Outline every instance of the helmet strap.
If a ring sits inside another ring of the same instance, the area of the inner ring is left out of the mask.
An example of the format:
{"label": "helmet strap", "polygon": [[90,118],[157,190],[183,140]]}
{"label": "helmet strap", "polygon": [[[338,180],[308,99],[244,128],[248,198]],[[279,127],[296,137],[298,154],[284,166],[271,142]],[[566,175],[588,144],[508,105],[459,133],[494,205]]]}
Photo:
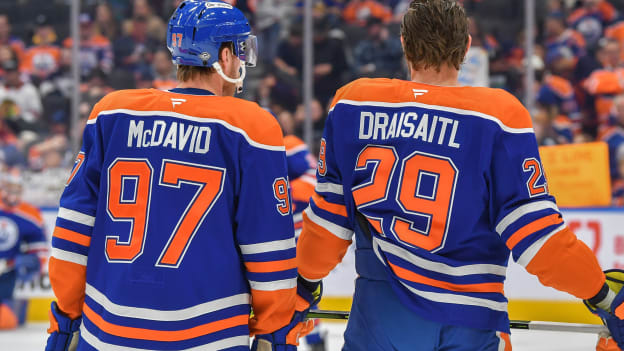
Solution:
{"label": "helmet strap", "polygon": [[226,81],[230,83],[232,83],[236,85],[237,93],[241,93],[243,90],[243,79],[244,81],[246,75],[245,62],[241,60],[241,73],[239,78],[233,78],[229,77],[224,73],[222,68],[218,62],[213,63],[213,67],[222,78]]}

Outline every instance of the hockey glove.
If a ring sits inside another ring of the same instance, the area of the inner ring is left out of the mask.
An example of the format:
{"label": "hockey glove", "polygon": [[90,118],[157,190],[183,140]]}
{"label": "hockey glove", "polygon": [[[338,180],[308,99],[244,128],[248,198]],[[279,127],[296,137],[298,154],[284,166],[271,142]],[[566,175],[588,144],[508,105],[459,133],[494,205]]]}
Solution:
{"label": "hockey glove", "polygon": [[79,336],[79,330],[81,323],[82,317],[73,320],[63,314],[58,308],[57,302],[53,301],[51,305],[51,311],[50,309],[52,325],[49,330],[50,334],[47,341],[45,351],[72,351],[76,350]]}
{"label": "hockey glove", "polygon": [[602,290],[593,298],[588,300],[584,300],[585,305],[589,308],[591,312],[599,316],[603,321],[609,330],[613,338],[619,347],[624,349],[624,289],[621,288],[624,286],[624,270],[613,269],[605,271],[606,279],[606,283]]}
{"label": "hockey glove", "polygon": [[256,335],[251,350],[254,351],[297,351],[298,339],[310,333],[314,329],[314,324],[312,320],[307,320],[306,316],[309,311],[311,306],[315,306],[320,300],[322,293],[322,282],[311,282],[298,275],[297,286],[297,300],[295,308],[295,313],[290,323],[286,326],[270,334]]}

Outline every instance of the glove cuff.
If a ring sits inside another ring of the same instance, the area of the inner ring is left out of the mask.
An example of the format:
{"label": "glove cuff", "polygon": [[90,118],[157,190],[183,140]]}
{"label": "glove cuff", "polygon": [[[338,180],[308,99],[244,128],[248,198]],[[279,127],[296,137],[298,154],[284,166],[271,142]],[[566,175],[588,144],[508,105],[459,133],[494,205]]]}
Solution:
{"label": "glove cuff", "polygon": [[610,309],[611,303],[615,297],[615,293],[610,289],[606,282],[605,282],[600,291],[593,297],[587,300],[588,303],[592,305],[607,311],[611,310]]}

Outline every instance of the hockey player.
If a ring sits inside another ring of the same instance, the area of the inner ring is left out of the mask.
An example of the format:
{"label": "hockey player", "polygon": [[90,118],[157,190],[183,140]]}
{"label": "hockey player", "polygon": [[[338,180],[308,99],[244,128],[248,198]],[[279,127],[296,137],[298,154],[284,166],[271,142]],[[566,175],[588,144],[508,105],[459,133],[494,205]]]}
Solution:
{"label": "hockey player", "polygon": [[60,201],[60,208],[53,236],[49,269],[51,283],[58,301],[52,304],[50,333],[46,350],[135,350],[249,350],[249,333],[256,335],[256,344],[269,349],[296,350],[297,337],[307,324],[300,323],[305,312],[295,314],[296,289],[295,242],[288,190],[284,145],[281,130],[272,116],[255,104],[232,97],[242,85],[246,66],[255,65],[256,44],[248,22],[239,10],[224,2],[184,1],[169,19],[167,45],[178,68],[178,87],[168,91],[150,89],[114,92],[106,96],[94,107],[85,128],[83,145]]}
{"label": "hockey player", "polygon": [[26,302],[16,300],[13,295],[17,279],[26,282],[34,278],[40,271],[40,262],[47,252],[47,242],[43,230],[43,221],[39,210],[27,204],[21,200],[22,186],[19,170],[15,168],[5,168],[0,164],[0,330],[7,329],[13,329],[25,321]]}
{"label": "hockey player", "polygon": [[331,106],[320,147],[316,192],[303,215],[304,225],[297,247],[297,260],[300,277],[312,288],[342,259],[355,234],[357,280],[352,308],[345,335],[345,350],[408,350],[412,351],[511,350],[507,304],[503,289],[509,255],[544,284],[586,299],[607,322],[616,342],[624,343],[624,292],[619,293],[623,279],[605,282],[605,276],[591,250],[566,227],[553,197],[549,194],[528,112],[516,99],[502,90],[457,86],[458,71],[470,43],[464,9],[453,0],[413,0],[402,20],[401,39],[411,73],[411,81],[383,79],[359,79],[339,89]]}

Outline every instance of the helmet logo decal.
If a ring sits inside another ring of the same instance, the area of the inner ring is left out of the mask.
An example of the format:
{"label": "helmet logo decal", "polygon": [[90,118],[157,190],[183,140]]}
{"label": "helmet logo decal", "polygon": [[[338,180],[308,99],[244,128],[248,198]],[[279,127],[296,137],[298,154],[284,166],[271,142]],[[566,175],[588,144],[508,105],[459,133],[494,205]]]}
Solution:
{"label": "helmet logo decal", "polygon": [[172,47],[177,47],[181,46],[183,34],[181,33],[172,33],[172,38],[171,43],[172,41]]}

